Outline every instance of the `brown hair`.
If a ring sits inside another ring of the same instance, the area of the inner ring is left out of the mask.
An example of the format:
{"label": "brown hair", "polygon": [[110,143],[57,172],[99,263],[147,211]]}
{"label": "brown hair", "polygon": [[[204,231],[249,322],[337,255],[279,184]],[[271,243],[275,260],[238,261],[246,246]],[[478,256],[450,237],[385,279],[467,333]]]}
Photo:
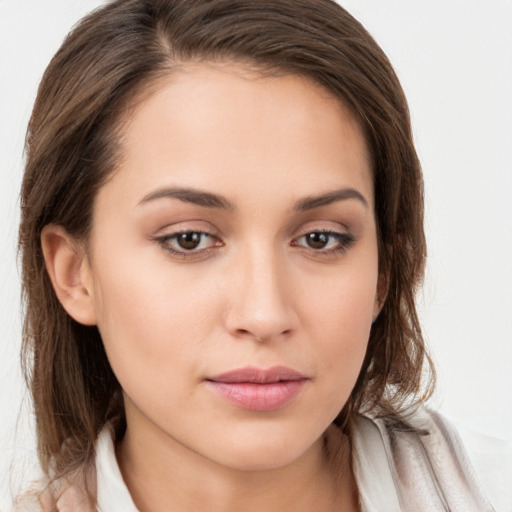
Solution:
{"label": "brown hair", "polygon": [[426,249],[423,228],[423,192],[420,165],[413,145],[408,109],[401,86],[386,56],[365,29],[339,5],[330,0],[117,0],[86,16],[71,32],[47,68],[40,85],[27,136],[25,172],[22,189],[22,217],[19,242],[22,255],[23,292],[26,303],[23,352],[34,403],[37,426],[38,452],[43,470],[48,471],[51,463],[58,475],[66,473],[91,460],[95,438],[106,423],[111,422],[122,436],[124,414],[119,385],[110,367],[97,328],[80,325],[69,316],[58,301],[45,268],[40,239],[43,227],[50,223],[61,225],[73,236],[87,240],[95,195],[115,166],[118,155],[120,124],[135,96],[156,79],[190,60],[240,61],[263,72],[296,74],[307,77],[325,88],[351,108],[364,129],[373,165],[380,273],[386,283],[387,295],[380,315],[372,326],[367,353],[357,383],[337,422],[343,429],[356,412],[377,409],[385,413],[401,410],[407,399],[424,400],[432,386],[422,393],[420,381],[424,360],[431,366],[425,350],[415,306],[415,292],[423,273]]}

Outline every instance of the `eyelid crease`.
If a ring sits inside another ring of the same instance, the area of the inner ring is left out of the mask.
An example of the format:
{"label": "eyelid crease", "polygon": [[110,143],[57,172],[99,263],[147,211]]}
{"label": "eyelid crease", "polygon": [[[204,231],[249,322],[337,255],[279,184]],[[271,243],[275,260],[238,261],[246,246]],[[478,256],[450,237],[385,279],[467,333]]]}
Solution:
{"label": "eyelid crease", "polygon": [[182,233],[201,233],[220,238],[223,236],[219,229],[213,224],[208,221],[200,219],[191,219],[187,218],[186,220],[182,220],[175,222],[171,222],[162,225],[150,235],[151,237],[164,236],[168,237]]}

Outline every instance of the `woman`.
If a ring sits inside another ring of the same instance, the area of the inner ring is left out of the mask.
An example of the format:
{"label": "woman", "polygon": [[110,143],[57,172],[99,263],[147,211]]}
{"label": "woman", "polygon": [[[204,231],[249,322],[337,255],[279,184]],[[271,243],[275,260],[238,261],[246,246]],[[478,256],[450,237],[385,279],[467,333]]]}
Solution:
{"label": "woman", "polygon": [[46,479],[35,494],[33,505],[44,510],[312,510],[494,510],[455,431],[437,415],[419,407],[432,390],[432,380],[421,387],[422,365],[429,365],[415,309],[414,293],[422,277],[425,254],[421,173],[412,142],[406,100],[389,62],[367,32],[337,4],[329,1],[212,1],[126,0],[111,3],[83,20],[68,37],[45,73],[29,127],[20,237],[27,313],[24,344],[37,420],[39,456]]}

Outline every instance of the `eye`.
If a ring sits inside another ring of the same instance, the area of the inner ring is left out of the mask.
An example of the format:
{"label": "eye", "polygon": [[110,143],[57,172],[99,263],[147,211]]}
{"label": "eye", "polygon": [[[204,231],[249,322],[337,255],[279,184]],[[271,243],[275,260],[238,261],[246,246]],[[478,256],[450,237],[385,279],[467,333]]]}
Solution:
{"label": "eye", "polygon": [[179,248],[184,250],[189,251],[196,249],[209,238],[209,235],[199,232],[186,232],[184,233],[180,233],[175,235],[171,238]]}
{"label": "eye", "polygon": [[324,254],[340,252],[347,250],[351,244],[355,241],[354,237],[350,234],[331,231],[313,231],[303,235],[294,241],[292,245],[306,248]]}
{"label": "eye", "polygon": [[172,254],[184,256],[188,254],[196,254],[205,252],[212,248],[220,246],[222,244],[218,238],[208,233],[199,231],[184,231],[157,237],[154,240],[161,245],[166,250]]}

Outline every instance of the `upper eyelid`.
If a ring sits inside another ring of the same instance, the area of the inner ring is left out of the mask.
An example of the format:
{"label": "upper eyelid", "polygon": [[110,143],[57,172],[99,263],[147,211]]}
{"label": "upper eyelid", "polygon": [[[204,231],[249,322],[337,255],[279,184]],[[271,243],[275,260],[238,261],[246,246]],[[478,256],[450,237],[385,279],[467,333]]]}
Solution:
{"label": "upper eyelid", "polygon": [[[348,227],[337,222],[329,222],[330,226],[319,226],[318,223],[314,223],[310,226],[304,226],[294,230],[294,231],[291,235],[294,240],[309,233],[320,232],[325,233],[329,233],[341,235],[352,235],[352,231]],[[336,227],[331,226],[335,223]]]}
{"label": "upper eyelid", "polygon": [[341,232],[330,230],[308,230],[301,235],[294,237],[293,240],[294,241],[301,239],[309,234],[316,233],[320,233],[329,235],[337,239],[342,239],[346,238],[352,241],[356,240],[355,236],[349,232]]}
{"label": "upper eyelid", "polygon": [[154,237],[161,236],[169,236],[176,235],[181,233],[194,232],[207,234],[211,236],[222,237],[221,233],[217,228],[207,221],[197,220],[190,221],[185,221],[168,224],[158,228],[153,235]]}
{"label": "upper eyelid", "polygon": [[[222,240],[226,240],[232,236],[237,234],[232,231],[234,226],[228,227],[227,234],[224,229],[220,229],[216,224],[212,224],[209,220],[198,218],[189,218],[162,225],[149,236],[152,238],[164,236],[169,237],[180,233],[193,232],[203,233]],[[352,228],[340,219],[331,219],[324,218],[320,219],[309,219],[296,224],[295,226],[291,225],[286,226],[282,234],[287,238],[294,239],[312,232],[320,232],[353,235],[354,233]]]}
{"label": "upper eyelid", "polygon": [[157,240],[169,240],[174,238],[180,235],[190,233],[196,233],[201,235],[205,235],[213,240],[220,240],[220,237],[216,235],[206,231],[200,230],[180,230],[178,231],[174,231],[167,234],[163,233],[159,235],[155,235],[153,238]]}
{"label": "upper eyelid", "polygon": [[[153,236],[156,238],[171,238],[178,235],[186,233],[197,233],[207,235],[216,238],[224,238],[216,229],[209,230],[198,228],[188,228],[178,229],[174,228],[167,233],[165,233],[167,226],[158,230],[158,233]],[[335,235],[351,235],[350,231],[345,229],[323,228],[311,228],[307,229],[298,230],[292,235],[292,239],[300,238],[308,234],[317,232]]]}
{"label": "upper eyelid", "polygon": [[[160,229],[150,238],[157,239],[170,239],[181,234],[188,233],[197,233],[209,236],[214,239],[221,240],[225,238],[217,229],[209,229],[188,227],[178,228],[167,226]],[[307,229],[301,229],[290,235],[291,241],[296,240],[311,233],[323,233],[341,236],[345,235],[349,236],[353,236],[350,230],[341,228],[337,229],[329,227],[312,227]]]}

